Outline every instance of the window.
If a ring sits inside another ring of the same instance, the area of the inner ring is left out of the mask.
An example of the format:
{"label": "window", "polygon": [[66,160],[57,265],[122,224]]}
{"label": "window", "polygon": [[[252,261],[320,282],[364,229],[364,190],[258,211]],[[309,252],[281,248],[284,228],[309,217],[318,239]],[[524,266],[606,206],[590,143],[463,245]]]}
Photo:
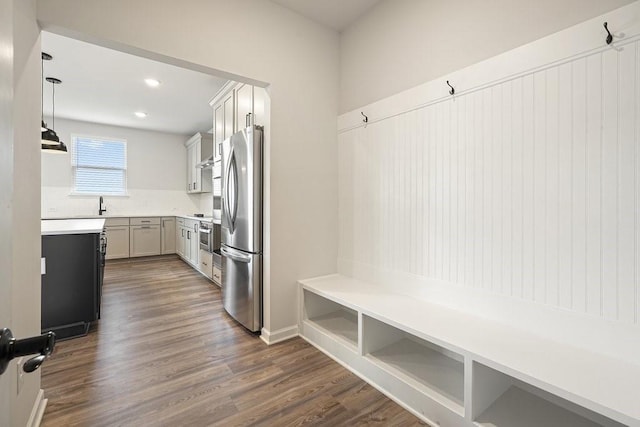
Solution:
{"label": "window", "polygon": [[126,195],[126,170],[127,166],[126,147],[126,140],[78,136],[72,136],[73,150],[72,162],[74,178],[74,193],[81,194],[104,195]]}

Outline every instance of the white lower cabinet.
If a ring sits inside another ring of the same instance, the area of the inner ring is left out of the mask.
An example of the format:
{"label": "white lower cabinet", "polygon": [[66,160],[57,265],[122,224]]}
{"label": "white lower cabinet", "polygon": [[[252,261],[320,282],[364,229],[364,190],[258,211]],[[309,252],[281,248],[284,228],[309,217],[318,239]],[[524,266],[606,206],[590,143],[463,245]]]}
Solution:
{"label": "white lower cabinet", "polygon": [[176,253],[176,221],[175,217],[163,217],[161,220],[161,254],[171,254]]}
{"label": "white lower cabinet", "polygon": [[130,243],[130,228],[128,224],[124,226],[109,226],[105,227],[107,242],[107,248],[106,259],[112,259],[127,258],[129,257]]}
{"label": "white lower cabinet", "polygon": [[107,248],[106,259],[113,259],[128,258],[130,246],[129,241],[130,237],[129,222],[129,218],[112,217],[105,219],[105,229],[107,241]]}
{"label": "white lower cabinet", "polygon": [[177,233],[176,238],[177,242],[176,247],[176,251],[185,261],[190,261],[191,257],[191,244],[193,231],[184,225],[180,225],[177,229]]}
{"label": "white lower cabinet", "polygon": [[199,252],[199,268],[202,273],[206,276],[211,279],[213,278],[213,265],[212,254],[204,250],[200,249]]}
{"label": "white lower cabinet", "polygon": [[219,286],[221,286],[222,281],[221,274],[221,269],[218,267],[214,265],[212,271],[213,269],[212,276],[212,280]]}
{"label": "white lower cabinet", "polygon": [[198,235],[199,221],[192,220],[181,218],[177,218],[176,237],[176,252],[178,255],[197,269],[199,269],[199,237]]}
{"label": "white lower cabinet", "polygon": [[188,258],[190,263],[197,268],[199,265],[199,228],[199,221],[191,221],[189,225],[189,246],[190,244],[189,256]]}
{"label": "white lower cabinet", "polygon": [[130,227],[131,236],[130,239],[130,257],[136,257],[160,255],[161,251],[161,240],[160,225],[139,225]]}

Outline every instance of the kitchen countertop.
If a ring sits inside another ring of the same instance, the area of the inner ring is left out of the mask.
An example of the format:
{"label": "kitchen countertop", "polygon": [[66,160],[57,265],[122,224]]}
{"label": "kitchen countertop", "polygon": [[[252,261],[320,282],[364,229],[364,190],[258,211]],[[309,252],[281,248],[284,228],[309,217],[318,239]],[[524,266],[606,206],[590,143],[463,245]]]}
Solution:
{"label": "kitchen countertop", "polygon": [[104,219],[63,219],[41,220],[41,235],[52,235],[75,234],[89,234],[102,232],[106,220]]}
{"label": "kitchen countertop", "polygon": [[128,215],[101,215],[103,216],[95,215],[78,215],[71,217],[56,217],[42,218],[42,220],[71,220],[94,219],[124,218],[156,217],[178,217],[193,220],[203,221],[207,222],[211,222],[215,224],[221,224],[221,219],[214,219],[210,216],[200,217],[196,217],[192,215],[183,215],[174,213],[175,214],[148,214],[140,215],[142,214]]}

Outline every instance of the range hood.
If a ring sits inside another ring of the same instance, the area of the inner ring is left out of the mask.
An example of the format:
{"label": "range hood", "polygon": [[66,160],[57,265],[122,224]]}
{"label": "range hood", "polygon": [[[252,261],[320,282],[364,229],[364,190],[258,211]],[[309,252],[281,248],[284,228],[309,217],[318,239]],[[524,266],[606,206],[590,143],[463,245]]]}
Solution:
{"label": "range hood", "polygon": [[205,169],[212,168],[214,161],[213,155],[211,156],[210,156],[206,159],[196,164],[196,167],[203,169]]}

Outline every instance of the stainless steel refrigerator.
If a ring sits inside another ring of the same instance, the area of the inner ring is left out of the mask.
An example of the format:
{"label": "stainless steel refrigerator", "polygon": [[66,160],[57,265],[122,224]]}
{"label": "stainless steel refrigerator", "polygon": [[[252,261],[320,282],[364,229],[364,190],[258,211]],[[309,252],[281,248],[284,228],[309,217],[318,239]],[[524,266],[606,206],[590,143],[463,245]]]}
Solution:
{"label": "stainless steel refrigerator", "polygon": [[234,134],[223,142],[222,151],[222,195],[221,199],[222,221],[221,231],[222,277],[222,295],[224,308],[233,317],[248,329],[254,332],[260,331],[262,324],[262,261],[263,241],[262,234],[263,192],[262,188],[263,174],[263,128],[258,126],[251,126]]}

